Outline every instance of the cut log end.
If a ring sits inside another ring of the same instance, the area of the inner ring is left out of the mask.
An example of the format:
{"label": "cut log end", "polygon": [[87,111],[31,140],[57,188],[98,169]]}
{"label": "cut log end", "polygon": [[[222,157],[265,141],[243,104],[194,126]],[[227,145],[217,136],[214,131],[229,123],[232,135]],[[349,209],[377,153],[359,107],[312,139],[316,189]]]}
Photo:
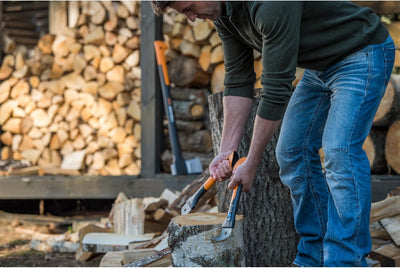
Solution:
{"label": "cut log end", "polygon": [[243,236],[243,216],[239,215],[236,216],[236,222],[231,234],[225,241],[215,242],[211,239],[221,233],[221,224],[226,220],[227,213],[194,213],[192,214],[184,215],[173,218],[169,226],[169,237],[168,241],[169,245],[172,250],[172,266],[245,266]]}
{"label": "cut log end", "polygon": [[398,120],[391,125],[388,131],[386,139],[385,151],[385,155],[388,163],[393,170],[397,173],[400,174],[400,138],[399,140],[400,134],[400,120]]}

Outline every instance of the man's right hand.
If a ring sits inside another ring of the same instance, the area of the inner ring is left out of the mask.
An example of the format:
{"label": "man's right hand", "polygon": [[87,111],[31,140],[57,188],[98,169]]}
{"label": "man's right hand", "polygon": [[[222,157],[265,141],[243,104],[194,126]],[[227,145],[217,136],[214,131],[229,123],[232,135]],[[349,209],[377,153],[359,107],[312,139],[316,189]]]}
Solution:
{"label": "man's right hand", "polygon": [[226,151],[228,152],[223,152],[218,154],[213,160],[209,166],[210,174],[215,180],[220,182],[224,180],[228,179],[231,177],[233,168],[230,166],[228,158],[232,151]]}

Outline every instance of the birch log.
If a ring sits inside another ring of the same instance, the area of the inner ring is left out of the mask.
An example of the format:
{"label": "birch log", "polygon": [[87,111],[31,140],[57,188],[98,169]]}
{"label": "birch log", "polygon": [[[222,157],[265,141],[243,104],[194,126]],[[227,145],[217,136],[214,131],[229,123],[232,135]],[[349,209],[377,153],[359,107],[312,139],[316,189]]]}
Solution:
{"label": "birch log", "polygon": [[227,214],[223,213],[212,214],[208,213],[194,213],[175,217],[171,222],[168,228],[169,232],[168,244],[172,251],[172,265],[179,267],[218,267],[233,266],[238,267],[245,266],[243,236],[243,216],[237,214],[235,226],[230,237],[223,241],[219,242],[214,242],[212,238],[219,235],[221,231],[221,225],[226,218]]}

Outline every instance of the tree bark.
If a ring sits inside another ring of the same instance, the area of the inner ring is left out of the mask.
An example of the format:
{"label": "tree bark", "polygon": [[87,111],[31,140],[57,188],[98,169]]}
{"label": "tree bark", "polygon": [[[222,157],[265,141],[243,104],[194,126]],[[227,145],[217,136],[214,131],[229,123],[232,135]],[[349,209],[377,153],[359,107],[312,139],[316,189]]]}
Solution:
{"label": "tree bark", "polygon": [[[278,172],[279,168],[275,156],[275,148],[279,132],[278,130],[271,142],[267,146],[264,152],[263,159],[259,165],[251,191],[242,194],[241,203],[237,212],[244,215],[244,238],[246,262],[246,266],[287,266],[295,259],[298,237],[294,229],[293,213],[289,189],[282,184],[279,178]],[[217,93],[209,96],[210,115],[212,135],[214,146],[214,152],[218,152],[219,146],[221,141],[223,124],[222,93]],[[249,149],[256,110],[259,102],[259,98],[255,98],[254,104],[240,143],[238,148],[238,152],[240,157],[246,156]],[[228,181],[217,184],[218,191],[217,192],[219,208],[220,213],[228,210],[231,191],[227,189]]]}
{"label": "tree bark", "polygon": [[180,267],[193,267],[197,266],[206,267],[218,267],[233,266],[238,267],[245,266],[245,260],[243,244],[243,216],[236,214],[236,222],[231,234],[226,240],[218,242],[212,241],[212,238],[219,235],[221,231],[221,225],[226,218],[227,214],[223,213],[212,214],[208,213],[197,213],[179,216],[174,218],[169,225],[168,230],[169,232],[168,243],[172,251],[172,265]]}

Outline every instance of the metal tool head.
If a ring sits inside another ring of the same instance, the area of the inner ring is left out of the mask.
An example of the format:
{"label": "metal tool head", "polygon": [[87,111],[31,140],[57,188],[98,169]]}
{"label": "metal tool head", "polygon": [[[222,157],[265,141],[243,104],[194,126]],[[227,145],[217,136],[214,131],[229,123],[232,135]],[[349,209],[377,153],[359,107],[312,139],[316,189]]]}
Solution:
{"label": "metal tool head", "polygon": [[221,234],[217,236],[212,238],[212,239],[214,242],[218,242],[222,241],[226,239],[230,236],[232,232],[232,228],[222,228]]}
{"label": "metal tool head", "polygon": [[200,158],[196,157],[188,160],[185,160],[186,167],[188,172],[188,174],[198,174],[202,172],[203,171],[202,164]]}
{"label": "metal tool head", "polygon": [[190,205],[189,207],[189,204],[186,203],[181,209],[181,215],[185,215],[189,213],[190,213],[191,209]]}

